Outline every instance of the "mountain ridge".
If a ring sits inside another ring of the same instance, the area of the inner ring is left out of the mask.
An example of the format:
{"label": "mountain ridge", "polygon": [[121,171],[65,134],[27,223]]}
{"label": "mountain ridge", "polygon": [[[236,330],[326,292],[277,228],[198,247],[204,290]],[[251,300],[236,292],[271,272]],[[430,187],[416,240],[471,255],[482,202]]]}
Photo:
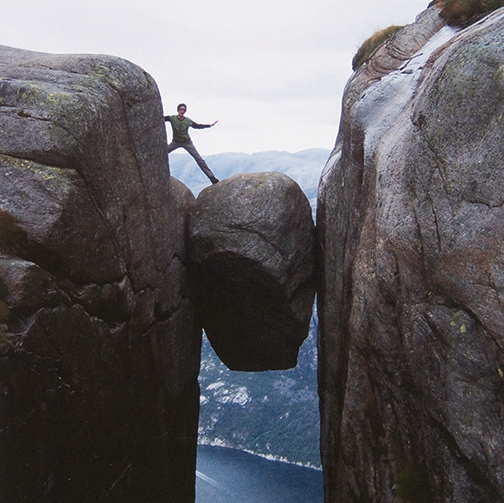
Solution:
{"label": "mountain ridge", "polygon": [[[206,161],[214,172],[217,178],[222,179],[240,173],[275,171],[283,173],[294,179],[301,187],[310,201],[311,207],[315,208],[320,175],[330,155],[331,149],[314,148],[304,150],[294,153],[273,150],[258,152],[250,154],[241,152],[227,152],[205,156]],[[188,153],[175,152],[170,154],[169,161],[171,175],[184,183],[197,196],[199,192],[209,185],[209,181]]]}

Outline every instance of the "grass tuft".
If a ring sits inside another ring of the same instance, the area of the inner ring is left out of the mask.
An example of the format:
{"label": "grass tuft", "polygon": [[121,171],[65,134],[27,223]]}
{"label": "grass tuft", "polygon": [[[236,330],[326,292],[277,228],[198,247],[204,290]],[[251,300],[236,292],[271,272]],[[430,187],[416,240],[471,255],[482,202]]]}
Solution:
{"label": "grass tuft", "polygon": [[369,60],[374,51],[394,34],[404,26],[393,25],[377,32],[365,41],[360,47],[352,60],[352,69],[355,71],[363,64]]}

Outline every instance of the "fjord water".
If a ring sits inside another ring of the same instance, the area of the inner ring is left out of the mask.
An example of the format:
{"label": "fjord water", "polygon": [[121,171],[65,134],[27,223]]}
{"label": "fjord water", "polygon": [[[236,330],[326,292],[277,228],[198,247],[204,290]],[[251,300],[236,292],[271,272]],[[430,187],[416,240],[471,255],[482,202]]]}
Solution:
{"label": "fjord water", "polygon": [[216,446],[200,445],[198,449],[198,455],[196,485],[196,503],[268,503],[323,503],[322,471],[318,470],[268,459],[239,450]]}

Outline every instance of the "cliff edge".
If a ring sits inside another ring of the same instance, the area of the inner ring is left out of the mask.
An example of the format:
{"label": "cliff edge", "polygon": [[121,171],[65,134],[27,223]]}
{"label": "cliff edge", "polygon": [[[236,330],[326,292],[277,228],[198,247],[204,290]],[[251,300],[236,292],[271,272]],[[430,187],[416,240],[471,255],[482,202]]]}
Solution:
{"label": "cliff edge", "polygon": [[206,331],[227,366],[247,371],[295,367],[300,345],[307,336],[314,297],[314,226],[309,202],[297,184],[287,176],[275,173],[245,174],[203,191],[197,201],[187,187],[169,175],[166,135],[159,92],[152,78],[142,69],[117,57],[42,54],[0,46],[0,415],[0,500],[7,502],[194,502],[199,401],[198,378],[202,327]]}

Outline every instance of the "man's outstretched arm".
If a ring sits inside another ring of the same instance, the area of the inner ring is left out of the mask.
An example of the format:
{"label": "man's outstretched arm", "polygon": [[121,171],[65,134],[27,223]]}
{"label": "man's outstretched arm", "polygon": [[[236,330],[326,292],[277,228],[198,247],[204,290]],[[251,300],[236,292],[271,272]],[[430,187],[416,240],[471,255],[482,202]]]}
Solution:
{"label": "man's outstretched arm", "polygon": [[200,124],[193,122],[190,126],[196,129],[200,129],[209,128],[215,125],[218,121],[218,120],[211,124]]}

